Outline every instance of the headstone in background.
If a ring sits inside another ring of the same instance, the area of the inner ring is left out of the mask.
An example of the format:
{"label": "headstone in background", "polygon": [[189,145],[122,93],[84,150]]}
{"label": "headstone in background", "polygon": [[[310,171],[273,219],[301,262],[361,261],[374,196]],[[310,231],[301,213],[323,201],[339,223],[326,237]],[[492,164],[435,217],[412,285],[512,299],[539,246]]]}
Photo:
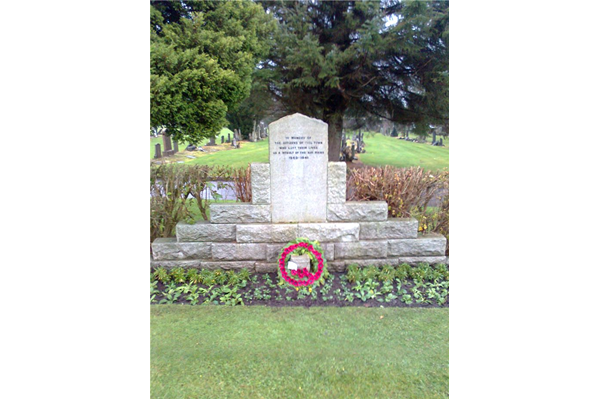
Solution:
{"label": "headstone in background", "polygon": [[172,147],[172,144],[170,136],[166,134],[166,129],[164,134],[163,132],[163,138],[164,150],[162,154],[165,158],[172,155],[176,153],[175,152]]}
{"label": "headstone in background", "polygon": [[235,137],[235,134],[234,137],[232,141],[232,146],[235,148],[237,148],[237,141]]}
{"label": "headstone in background", "polygon": [[179,151],[178,146],[178,142],[174,140],[173,142],[174,148],[174,153],[180,152]]}
{"label": "headstone in background", "polygon": [[221,135],[221,144],[225,143],[224,142],[224,135]]}
{"label": "headstone in background", "polygon": [[215,141],[215,137],[214,136],[209,139],[209,144],[208,142],[207,146],[214,146],[216,145]]}
{"label": "headstone in background", "polygon": [[228,133],[227,141],[225,142],[230,143],[231,141],[231,135],[232,134]]}
{"label": "headstone in background", "polygon": [[161,152],[161,147],[159,143],[158,143],[156,144],[155,145],[155,154],[154,158],[160,158],[162,157]]}

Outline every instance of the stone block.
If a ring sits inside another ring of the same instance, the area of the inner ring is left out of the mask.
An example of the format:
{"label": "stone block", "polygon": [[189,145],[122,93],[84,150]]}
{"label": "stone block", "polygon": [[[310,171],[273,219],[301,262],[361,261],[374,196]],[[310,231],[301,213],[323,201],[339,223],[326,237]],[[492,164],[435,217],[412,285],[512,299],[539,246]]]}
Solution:
{"label": "stone block", "polygon": [[279,265],[276,263],[269,263],[257,262],[256,265],[256,273],[259,274],[270,274],[278,271]]}
{"label": "stone block", "polygon": [[398,265],[404,263],[409,264],[413,266],[419,263],[424,262],[430,264],[428,265],[433,265],[441,263],[444,264],[448,264],[448,257],[444,256],[423,256],[405,257],[403,256],[398,258]]}
{"label": "stone block", "polygon": [[327,198],[327,202],[330,204],[346,203],[346,162],[328,162]]}
{"label": "stone block", "polygon": [[298,224],[256,224],[254,225],[237,225],[237,242],[243,243],[248,242],[260,243],[261,242],[273,242],[277,243],[282,242],[288,242],[295,239],[297,237],[298,229]]}
{"label": "stone block", "polygon": [[371,266],[381,267],[387,265],[391,266],[395,266],[399,265],[397,258],[385,258],[383,259],[357,259],[337,260],[331,263],[328,262],[328,268],[335,272],[344,272],[349,265],[356,264],[362,268],[366,267]]}
{"label": "stone block", "polygon": [[416,239],[418,231],[418,221],[414,218],[393,218],[386,221],[374,222],[360,222],[360,240],[383,239]]}
{"label": "stone block", "polygon": [[211,224],[207,221],[202,220],[194,224],[190,224],[183,222],[179,222],[176,226],[176,234],[178,242],[230,242],[236,240],[236,224]]}
{"label": "stone block", "polygon": [[201,243],[197,242],[193,243],[185,243],[177,242],[176,238],[157,238],[152,244],[152,256],[155,261],[169,260],[173,260],[210,259],[211,257],[211,247],[212,243]]}
{"label": "stone block", "polygon": [[251,163],[251,182],[252,200],[252,204],[270,204],[271,199],[270,194],[270,165],[267,163]]}
{"label": "stone block", "polygon": [[359,241],[359,223],[322,223],[304,224],[302,223],[298,225],[298,237],[307,238],[313,240],[317,240],[320,242],[329,242],[340,241],[344,242],[351,241]]}
{"label": "stone block", "polygon": [[330,222],[357,222],[380,221],[384,221],[387,219],[388,207],[387,203],[383,201],[369,201],[365,202],[348,202],[341,204],[327,204],[327,220]]}
{"label": "stone block", "polygon": [[251,260],[266,260],[266,244],[246,243],[241,244],[235,243],[212,243],[212,258],[216,261],[224,260],[228,261]]}
{"label": "stone block", "polygon": [[216,269],[233,270],[239,270],[244,268],[251,272],[255,272],[255,261],[206,261],[201,264],[202,268],[214,270]]}
{"label": "stone block", "polygon": [[278,262],[278,258],[279,254],[284,247],[286,246],[287,242],[286,243],[268,244],[266,246],[266,261],[269,262]]}
{"label": "stone block", "polygon": [[335,257],[336,261],[343,259],[370,259],[387,258],[388,246],[387,241],[360,241],[358,242],[349,242],[335,243]]}
{"label": "stone block", "polygon": [[429,233],[431,234],[422,235],[415,239],[406,239],[388,240],[388,254],[392,256],[441,256],[445,255],[446,245],[446,240],[443,235]]}
{"label": "stone block", "polygon": [[151,267],[154,268],[162,267],[167,269],[171,269],[180,267],[185,268],[202,268],[202,260],[177,260],[171,261],[163,260],[159,261],[155,260],[151,260]]}
{"label": "stone block", "polygon": [[248,203],[214,203],[209,205],[210,211],[210,217],[211,223],[218,224],[233,224],[256,223],[271,223],[270,205],[255,205]]}
{"label": "stone block", "polygon": [[323,250],[325,258],[328,261],[333,261],[335,258],[335,244],[333,243],[321,243],[321,246]]}

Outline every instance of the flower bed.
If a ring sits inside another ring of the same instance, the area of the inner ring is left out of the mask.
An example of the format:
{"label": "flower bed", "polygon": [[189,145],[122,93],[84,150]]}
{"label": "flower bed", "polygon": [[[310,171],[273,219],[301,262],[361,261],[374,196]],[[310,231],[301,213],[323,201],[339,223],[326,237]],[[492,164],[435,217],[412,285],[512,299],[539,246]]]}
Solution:
{"label": "flower bed", "polygon": [[312,306],[420,307],[449,307],[449,271],[447,265],[439,264],[433,267],[426,264],[420,264],[414,267],[404,264],[397,267],[392,266],[359,268],[351,265],[345,273],[329,273],[310,286],[291,286],[278,273],[260,274],[251,274],[247,271],[202,270],[177,268],[170,271],[163,268],[157,268],[151,271],[151,304],[228,305]]}

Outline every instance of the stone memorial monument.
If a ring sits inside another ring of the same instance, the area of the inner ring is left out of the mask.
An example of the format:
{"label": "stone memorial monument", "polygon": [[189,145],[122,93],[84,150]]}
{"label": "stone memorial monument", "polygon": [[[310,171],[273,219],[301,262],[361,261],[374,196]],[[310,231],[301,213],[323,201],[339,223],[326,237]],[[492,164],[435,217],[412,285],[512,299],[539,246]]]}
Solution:
{"label": "stone memorial monument", "polygon": [[210,208],[210,221],[200,221],[194,224],[179,222],[176,227],[176,238],[157,238],[152,244],[151,266],[168,268],[179,267],[238,269],[244,268],[257,273],[277,271],[277,256],[289,241],[301,237],[320,241],[330,270],[341,272],[350,264],[357,264],[362,267],[424,262],[432,264],[445,262],[446,238],[437,234],[418,235],[418,220],[411,218],[389,218],[386,201],[346,202],[346,164],[342,162],[328,162],[328,127],[326,123],[300,114],[294,114],[269,124],[269,163],[251,163],[252,203],[211,203]]}
{"label": "stone memorial monument", "polygon": [[155,146],[155,154],[154,158],[160,158],[162,157],[161,152],[161,147],[159,143],[156,143]]}

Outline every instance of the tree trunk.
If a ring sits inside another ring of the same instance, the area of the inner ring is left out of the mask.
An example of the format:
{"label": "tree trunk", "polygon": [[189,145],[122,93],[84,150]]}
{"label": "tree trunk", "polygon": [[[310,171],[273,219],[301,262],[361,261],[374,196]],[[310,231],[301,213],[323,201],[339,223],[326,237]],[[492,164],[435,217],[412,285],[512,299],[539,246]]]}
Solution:
{"label": "tree trunk", "polygon": [[340,160],[340,155],[341,141],[343,125],[343,117],[344,111],[338,111],[331,114],[324,113],[324,122],[328,123],[328,160],[331,161],[336,161],[336,162]]}

